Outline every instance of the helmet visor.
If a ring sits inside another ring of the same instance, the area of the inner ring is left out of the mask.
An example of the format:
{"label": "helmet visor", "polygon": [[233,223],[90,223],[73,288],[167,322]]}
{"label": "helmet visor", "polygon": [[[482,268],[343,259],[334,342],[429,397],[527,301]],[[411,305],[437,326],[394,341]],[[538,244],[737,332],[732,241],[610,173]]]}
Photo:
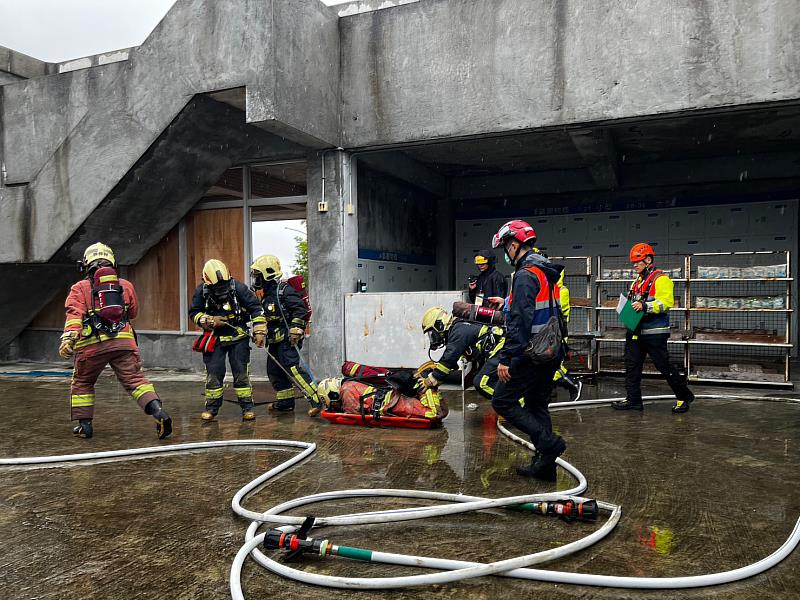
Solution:
{"label": "helmet visor", "polygon": [[427,333],[429,340],[429,344],[430,350],[436,350],[444,346],[445,342],[444,338],[440,332],[434,329],[430,329]]}

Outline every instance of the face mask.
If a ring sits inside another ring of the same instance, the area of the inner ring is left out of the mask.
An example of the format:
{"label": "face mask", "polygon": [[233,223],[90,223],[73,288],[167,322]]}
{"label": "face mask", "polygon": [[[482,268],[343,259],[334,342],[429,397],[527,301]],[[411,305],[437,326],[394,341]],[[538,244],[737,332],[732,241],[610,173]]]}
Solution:
{"label": "face mask", "polygon": [[434,330],[427,331],[429,339],[430,350],[436,350],[444,346],[445,344],[444,338],[442,336],[438,331]]}
{"label": "face mask", "polygon": [[252,285],[253,289],[262,289],[264,286],[264,280],[262,274],[258,272],[251,273]]}

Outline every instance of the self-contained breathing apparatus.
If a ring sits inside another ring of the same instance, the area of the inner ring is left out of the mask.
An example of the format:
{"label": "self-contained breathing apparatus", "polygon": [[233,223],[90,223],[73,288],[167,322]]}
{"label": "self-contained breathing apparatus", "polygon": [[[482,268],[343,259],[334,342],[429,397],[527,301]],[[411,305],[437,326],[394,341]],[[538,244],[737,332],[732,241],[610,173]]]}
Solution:
{"label": "self-contained breathing apparatus", "polygon": [[114,268],[110,266],[101,266],[90,271],[89,279],[91,286],[91,307],[89,312],[83,320],[84,334],[99,336],[103,334],[114,338],[128,323],[128,311],[124,296],[124,292]]}

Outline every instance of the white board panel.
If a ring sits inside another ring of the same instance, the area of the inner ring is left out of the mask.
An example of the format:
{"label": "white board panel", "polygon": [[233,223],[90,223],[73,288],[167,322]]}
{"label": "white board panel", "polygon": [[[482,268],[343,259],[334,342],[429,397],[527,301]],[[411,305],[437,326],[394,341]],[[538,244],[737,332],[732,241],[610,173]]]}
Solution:
{"label": "white board panel", "polygon": [[[422,316],[427,309],[436,306],[441,306],[449,311],[455,301],[464,299],[464,293],[459,291],[379,293],[348,294],[345,298],[345,311],[346,359],[361,363],[392,368],[416,368],[428,359],[427,340],[421,329]],[[438,358],[441,352],[436,352],[433,357]]]}

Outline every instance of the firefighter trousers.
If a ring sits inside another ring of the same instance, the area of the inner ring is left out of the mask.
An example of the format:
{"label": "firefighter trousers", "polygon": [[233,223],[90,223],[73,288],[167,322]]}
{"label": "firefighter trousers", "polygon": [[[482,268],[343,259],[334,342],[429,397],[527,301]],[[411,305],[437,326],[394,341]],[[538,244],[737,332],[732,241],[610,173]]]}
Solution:
{"label": "firefighter trousers", "polygon": [[316,386],[307,370],[300,365],[299,349],[302,345],[292,346],[287,339],[278,343],[268,345],[267,349],[269,353],[266,368],[269,380],[276,393],[276,400],[281,401],[292,401],[295,397],[293,385],[297,386],[305,395],[317,401]]}
{"label": "firefighter trousers", "polygon": [[249,338],[245,337],[235,342],[223,345],[219,342],[211,353],[203,353],[203,359],[206,369],[205,402],[206,409],[213,414],[217,414],[223,402],[223,383],[226,372],[226,356],[229,363],[233,377],[235,394],[242,410],[253,410],[253,393],[250,378],[250,355]]}
{"label": "firefighter trousers", "polygon": [[553,377],[560,364],[560,358],[537,366],[528,357],[519,357],[512,360],[510,367],[511,379],[506,383],[498,382],[492,397],[492,405],[495,411],[518,429],[527,434],[538,451],[546,454],[554,450],[561,438],[553,433],[551,420],[548,408],[549,398],[554,385]]}
{"label": "firefighter trousers", "polygon": [[150,401],[159,399],[154,387],[143,373],[139,351],[135,349],[123,349],[86,356],[77,355],[75,361],[71,389],[71,420],[92,419],[94,414],[95,392],[95,384],[106,365],[110,365],[120,383],[138,404],[143,409]]}
{"label": "firefighter trousers", "polygon": [[677,399],[686,401],[694,399],[693,393],[689,390],[687,380],[669,360],[668,347],[669,334],[641,335],[635,336],[629,331],[626,336],[624,361],[625,365],[625,375],[626,397],[627,401],[635,404],[642,403],[641,382],[645,358],[649,355],[658,371],[664,376]]}

